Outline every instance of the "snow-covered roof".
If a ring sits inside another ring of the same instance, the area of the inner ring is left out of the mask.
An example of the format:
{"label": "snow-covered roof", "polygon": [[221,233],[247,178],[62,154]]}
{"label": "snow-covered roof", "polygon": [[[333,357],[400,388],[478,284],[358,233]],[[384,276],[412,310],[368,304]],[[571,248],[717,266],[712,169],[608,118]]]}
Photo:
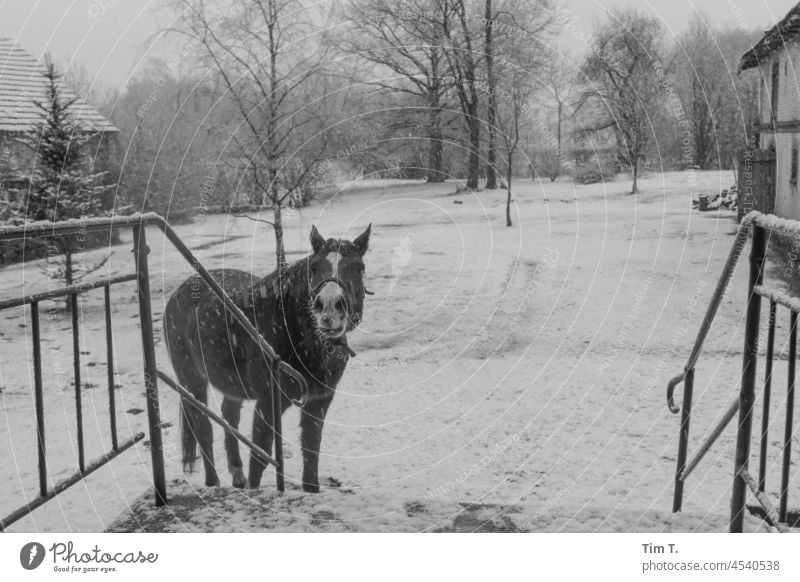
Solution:
{"label": "snow-covered roof", "polygon": [[[41,63],[9,39],[0,37],[0,131],[11,131],[24,132],[35,131],[42,116],[33,101],[47,102],[46,84],[43,67]],[[115,132],[119,131],[107,119],[93,108],[83,99],[77,98],[70,110],[82,130],[93,132]],[[76,97],[72,91],[65,87],[63,91],[65,98],[70,100]]]}
{"label": "snow-covered roof", "polygon": [[767,30],[760,40],[741,57],[739,64],[739,71],[757,67],[774,52],[783,48],[788,41],[796,37],[800,31],[800,2],[788,12],[784,18],[771,28]]}

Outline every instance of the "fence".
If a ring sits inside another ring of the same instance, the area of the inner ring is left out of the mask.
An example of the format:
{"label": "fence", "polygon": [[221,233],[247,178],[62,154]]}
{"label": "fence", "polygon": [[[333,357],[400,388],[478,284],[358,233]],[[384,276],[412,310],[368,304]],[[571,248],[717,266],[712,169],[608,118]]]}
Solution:
{"label": "fence", "polygon": [[[146,228],[152,226],[158,227],[177,251],[191,265],[217,298],[223,303],[228,314],[237,321],[260,348],[269,363],[277,386],[281,386],[281,379],[287,375],[300,386],[303,400],[307,394],[306,381],[300,373],[282,361],[249,320],[205,269],[163,218],[156,214],[148,213],[128,217],[88,219],[55,223],[47,222],[0,228],[0,245],[9,241],[34,238],[58,238],[95,231],[132,228],[135,272],[95,283],[70,286],[0,301],[0,311],[30,305],[34,378],[34,399],[38,468],[38,496],[0,520],[1,531],[97,470],[143,439],[145,434],[141,432],[120,443],[117,435],[114,387],[114,362],[110,288],[114,285],[136,281],[143,352],[145,389],[155,501],[157,507],[168,503],[165,477],[157,378],[176,391],[186,403],[197,408],[252,450],[262,460],[276,468],[276,485],[279,491],[284,491],[284,483],[281,416],[279,412],[273,416],[275,456],[271,456],[254,444],[156,367],[151,306]],[[75,384],[76,426],[78,453],[78,470],[69,477],[48,488],[47,455],[39,312],[39,304],[43,301],[69,297],[72,322],[73,370]],[[108,402],[110,417],[111,450],[92,462],[86,463],[81,400],[80,308],[79,295],[102,287],[104,294],[106,353],[108,372]],[[281,390],[272,390],[273,398],[281,398]]]}
{"label": "fence", "polygon": [[[761,515],[779,531],[785,532],[791,519],[788,511],[796,363],[797,315],[800,311],[800,301],[779,290],[765,287],[763,283],[768,233],[779,233],[800,238],[800,222],[790,221],[752,211],[741,224],[683,372],[668,382],[667,396],[669,409],[674,413],[681,412],[681,418],[673,503],[673,512],[682,510],[684,483],[738,412],[738,420],[731,506],[730,532],[741,532],[743,527],[747,490],[751,490],[759,505]],[[703,345],[740,256],[751,232],[752,238],[741,383],[738,397],[729,404],[722,418],[700,445],[691,459],[687,460],[695,368]],[[775,338],[775,324],[778,305],[788,309],[790,322],[787,389],[779,509],[775,511],[766,492],[767,455]],[[762,296],[770,301],[769,309],[762,421],[760,439],[758,481],[752,477],[749,467],[758,356],[758,337]],[[673,394],[679,383],[684,385],[681,410],[674,406]]]}

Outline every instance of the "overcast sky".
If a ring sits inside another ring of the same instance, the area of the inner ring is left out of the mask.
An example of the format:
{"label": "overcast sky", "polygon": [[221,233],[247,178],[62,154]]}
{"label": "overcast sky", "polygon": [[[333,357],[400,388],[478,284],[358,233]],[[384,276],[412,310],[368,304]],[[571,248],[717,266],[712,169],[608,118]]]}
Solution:
{"label": "overcast sky", "polygon": [[[147,40],[165,24],[165,15],[156,11],[162,0],[0,0],[0,36],[9,37],[38,58],[46,51],[51,51],[57,62],[67,65],[72,59],[84,65],[90,76],[104,86],[121,88],[138,65],[151,55],[161,56],[161,50],[150,47]],[[765,29],[775,23],[795,4],[797,0],[637,0],[561,0],[565,7],[576,16],[569,33],[565,31],[561,43],[576,54],[582,47],[579,30],[589,37],[593,23],[599,19],[612,7],[635,4],[659,16],[669,34],[679,34],[685,27],[690,15],[698,8],[709,14],[713,21],[752,28]]]}

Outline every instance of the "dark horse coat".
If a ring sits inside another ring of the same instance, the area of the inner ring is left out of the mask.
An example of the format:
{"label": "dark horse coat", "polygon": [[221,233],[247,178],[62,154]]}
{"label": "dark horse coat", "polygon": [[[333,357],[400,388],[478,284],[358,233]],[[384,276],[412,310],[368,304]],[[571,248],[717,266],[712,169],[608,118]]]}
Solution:
{"label": "dark horse coat", "polygon": [[[309,399],[301,408],[301,444],[303,455],[303,490],[319,491],[318,464],[323,422],[351,353],[345,334],[356,327],[362,319],[365,292],[363,256],[368,247],[370,228],[353,241],[323,238],[314,226],[310,235],[314,254],[260,279],[240,270],[226,269],[210,272],[282,359],[302,373],[308,382]],[[207,388],[210,383],[223,394],[222,415],[234,427],[238,427],[243,399],[257,399],[253,425],[253,441],[269,454],[272,447],[272,386],[270,369],[260,350],[199,277],[193,276],[184,282],[170,298],[164,313],[164,331],[172,364],[179,381],[202,402],[207,402]],[[205,468],[207,486],[219,484],[213,458],[212,430],[209,419],[189,406],[182,406],[183,463],[191,470],[198,443]],[[243,488],[245,481],[237,440],[226,433],[225,447],[234,485]],[[265,466],[257,457],[251,455],[248,479],[251,488],[259,485]],[[284,383],[281,414],[297,399],[296,387]]]}

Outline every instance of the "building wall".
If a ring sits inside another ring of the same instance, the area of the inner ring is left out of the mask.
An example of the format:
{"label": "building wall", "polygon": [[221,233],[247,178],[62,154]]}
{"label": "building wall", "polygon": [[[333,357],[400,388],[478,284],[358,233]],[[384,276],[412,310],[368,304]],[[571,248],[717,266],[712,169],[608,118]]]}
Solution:
{"label": "building wall", "polygon": [[[800,122],[800,43],[792,42],[788,47],[774,54],[770,60],[763,63],[760,70],[763,81],[760,92],[759,123],[765,125],[771,123],[772,99],[771,101],[773,63],[777,62],[779,67],[777,123]],[[775,213],[782,217],[800,220],[800,189],[797,183],[791,184],[791,173],[793,144],[800,148],[800,128],[792,128],[791,131],[781,130],[774,132],[767,130],[761,132],[759,148],[776,150],[776,190]]]}
{"label": "building wall", "polygon": [[763,124],[769,123],[771,119],[771,107],[772,73],[773,63],[777,61],[779,66],[778,115],[777,122],[794,121],[800,120],[800,43],[792,41],[787,47],[774,54],[770,60],[765,62],[761,65],[760,70],[763,81],[760,94],[760,109],[759,122]]}
{"label": "building wall", "polygon": [[800,194],[797,181],[793,184],[791,180],[791,158],[793,150],[793,145],[800,148],[800,132],[782,132],[770,137],[770,145],[774,144],[776,152],[776,181],[775,188],[776,192],[775,213],[779,216],[795,219],[800,219]]}

